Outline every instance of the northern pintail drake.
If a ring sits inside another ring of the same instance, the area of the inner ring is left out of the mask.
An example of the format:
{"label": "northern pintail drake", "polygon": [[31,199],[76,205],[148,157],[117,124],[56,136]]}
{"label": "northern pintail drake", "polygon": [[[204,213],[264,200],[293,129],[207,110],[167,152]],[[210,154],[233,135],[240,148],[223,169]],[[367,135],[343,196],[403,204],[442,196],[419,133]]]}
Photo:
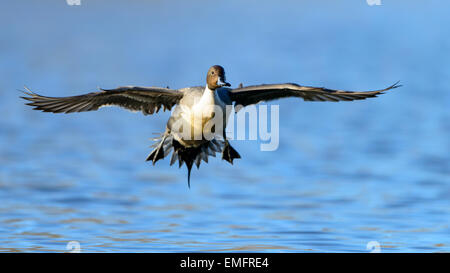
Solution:
{"label": "northern pintail drake", "polygon": [[[76,96],[62,97],[52,97],[42,96],[33,92],[26,88],[24,99],[30,101],[27,105],[33,106],[35,110],[57,113],[71,113],[97,110],[102,107],[113,105],[125,108],[132,111],[142,111],[144,115],[157,113],[161,108],[170,110],[176,105],[167,123],[165,131],[160,137],[156,138],[157,142],[153,145],[154,149],[146,159],[154,164],[159,160],[165,158],[172,150],[171,165],[178,161],[180,168],[185,162],[188,172],[188,184],[190,188],[190,174],[194,162],[199,169],[201,161],[208,162],[208,156],[214,156],[219,151],[222,155],[222,159],[232,164],[234,159],[241,157],[237,151],[230,145],[225,132],[229,111],[226,111],[227,106],[238,105],[246,106],[276,99],[288,97],[298,97],[306,101],[346,101],[361,100],[377,96],[385,91],[399,87],[398,82],[382,90],[368,91],[352,91],[336,90],[319,87],[302,86],[294,83],[256,85],[243,87],[242,83],[238,88],[230,88],[230,84],[226,80],[224,68],[218,65],[213,65],[208,71],[206,77],[206,86],[201,86],[176,89],[153,87],[126,86],[113,89],[102,89],[98,92],[94,92]],[[203,133],[211,120],[217,116],[217,112],[221,113],[222,129],[211,128],[212,136],[206,137]]]}

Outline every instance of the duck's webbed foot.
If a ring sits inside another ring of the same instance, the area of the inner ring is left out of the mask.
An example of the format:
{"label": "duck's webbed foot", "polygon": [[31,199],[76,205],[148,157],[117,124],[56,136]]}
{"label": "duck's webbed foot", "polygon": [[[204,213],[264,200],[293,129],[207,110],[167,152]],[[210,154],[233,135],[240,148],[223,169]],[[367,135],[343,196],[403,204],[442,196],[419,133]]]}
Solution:
{"label": "duck's webbed foot", "polygon": [[228,141],[225,141],[225,145],[223,150],[222,153],[222,159],[227,161],[232,164],[233,164],[233,160],[236,158],[241,158],[241,157],[237,151],[230,145]]}
{"label": "duck's webbed foot", "polygon": [[155,165],[155,163],[159,160],[164,158],[165,157],[164,142],[167,136],[165,135],[164,135],[161,140],[159,144],[156,147],[150,154],[147,158],[146,161],[152,161],[152,164]]}
{"label": "duck's webbed foot", "polygon": [[151,161],[154,166],[155,164],[159,159],[163,159],[164,157],[164,148],[161,146],[157,146],[159,147],[155,148],[147,158],[146,161]]}

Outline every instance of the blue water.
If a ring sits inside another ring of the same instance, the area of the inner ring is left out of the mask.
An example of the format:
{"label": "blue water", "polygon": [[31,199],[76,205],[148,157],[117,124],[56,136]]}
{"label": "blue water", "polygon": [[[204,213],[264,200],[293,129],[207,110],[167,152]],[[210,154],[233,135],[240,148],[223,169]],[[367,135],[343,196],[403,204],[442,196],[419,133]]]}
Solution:
{"label": "blue water", "polygon": [[[370,6],[364,1],[219,1],[81,1],[81,6],[68,6],[64,0],[52,1],[2,1],[0,13],[0,110],[0,251],[65,252],[68,241],[78,241],[82,252],[188,252],[192,251],[313,252],[368,252],[367,244],[373,240],[379,243],[381,252],[450,252],[450,53],[449,3],[441,1],[382,1],[382,6]],[[143,85],[181,87],[203,84],[206,71],[213,64],[222,64],[232,85],[286,82],[353,90],[382,88],[400,79],[403,87],[371,100],[337,103],[314,103],[291,99],[272,102],[280,105],[280,147],[275,152],[260,152],[261,141],[232,141],[233,145],[243,157],[232,166],[217,158],[193,171],[191,189],[187,188],[185,168],[170,167],[167,159],[154,166],[144,161],[149,152],[153,133],[162,132],[170,113],[148,116],[111,107],[95,112],[58,115],[33,111],[17,96],[24,85],[44,95],[65,96],[94,91],[96,87],[111,88],[121,85]]]}

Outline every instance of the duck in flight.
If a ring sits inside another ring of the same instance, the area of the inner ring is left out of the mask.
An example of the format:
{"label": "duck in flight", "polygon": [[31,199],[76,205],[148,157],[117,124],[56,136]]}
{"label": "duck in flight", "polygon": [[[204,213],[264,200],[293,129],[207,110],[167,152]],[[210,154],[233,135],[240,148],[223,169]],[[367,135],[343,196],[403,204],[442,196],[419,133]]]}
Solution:
{"label": "duck in flight", "polygon": [[[226,136],[225,130],[229,112],[225,108],[232,105],[238,105],[245,106],[287,97],[296,97],[301,98],[305,101],[330,101],[334,102],[360,100],[375,97],[385,91],[400,87],[398,82],[384,89],[372,91],[348,91],[298,85],[293,83],[256,85],[243,87],[242,83],[238,88],[230,88],[230,84],[226,80],[224,68],[218,65],[214,65],[208,70],[206,78],[206,86],[201,86],[176,89],[153,87],[126,86],[113,89],[102,89],[98,92],[93,92],[77,96],[61,97],[47,97],[34,93],[28,89],[22,98],[29,101],[27,105],[33,106],[35,110],[57,113],[71,113],[97,110],[102,107],[114,105],[133,111],[141,111],[145,115],[157,113],[161,108],[170,110],[175,106],[164,131],[153,146],[154,148],[146,160],[154,163],[172,153],[170,164],[172,166],[178,160],[180,168],[185,162],[188,172],[188,185],[190,188],[190,174],[194,162],[199,169],[201,161],[208,162],[208,157],[221,153],[222,159],[232,164],[234,159],[241,158],[239,154],[229,143]],[[220,111],[220,119],[223,126],[212,127],[213,137],[204,137],[204,129],[215,116]]]}

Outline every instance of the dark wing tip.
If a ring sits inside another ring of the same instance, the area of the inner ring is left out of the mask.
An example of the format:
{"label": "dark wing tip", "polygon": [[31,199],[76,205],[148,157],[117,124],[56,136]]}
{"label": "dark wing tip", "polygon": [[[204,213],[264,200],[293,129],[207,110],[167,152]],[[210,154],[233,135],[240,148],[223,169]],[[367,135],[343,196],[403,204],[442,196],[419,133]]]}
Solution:
{"label": "dark wing tip", "polygon": [[396,82],[390,86],[380,91],[386,91],[392,89],[398,88],[404,86],[400,84],[399,85],[400,81],[398,81]]}
{"label": "dark wing tip", "polygon": [[30,103],[26,103],[26,105],[34,106],[36,106],[31,104],[36,101],[35,100],[35,99],[41,97],[41,96],[37,94],[32,91],[26,86],[24,86],[24,88],[25,90],[16,89],[20,92],[25,95],[21,96],[18,97],[20,98],[28,101],[32,101]]}
{"label": "dark wing tip", "polygon": [[[28,96],[32,96],[30,97],[36,96],[36,93],[32,92],[27,86],[24,86],[24,89],[26,90],[16,89],[17,91],[22,93]],[[27,99],[29,99],[29,97],[20,96],[20,98]]]}
{"label": "dark wing tip", "polygon": [[375,91],[373,92],[376,92],[375,97],[380,94],[384,94],[385,91],[387,91],[398,88],[404,86],[400,84],[399,85],[400,81],[398,81],[386,88],[381,90]]}
{"label": "dark wing tip", "polygon": [[390,87],[392,88],[396,88],[404,86],[403,85],[398,83],[400,83],[400,80],[399,80]]}

